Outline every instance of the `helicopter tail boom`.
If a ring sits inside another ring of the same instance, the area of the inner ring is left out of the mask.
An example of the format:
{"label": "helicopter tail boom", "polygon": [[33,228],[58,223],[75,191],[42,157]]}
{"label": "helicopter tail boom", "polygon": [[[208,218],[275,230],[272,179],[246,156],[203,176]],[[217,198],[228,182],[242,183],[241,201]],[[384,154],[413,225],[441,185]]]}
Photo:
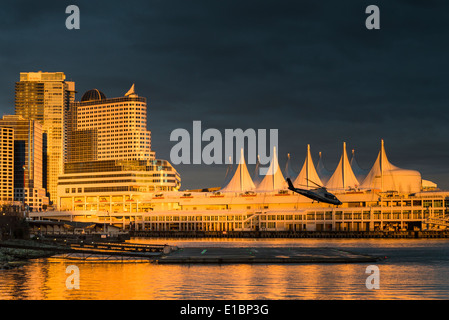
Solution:
{"label": "helicopter tail boom", "polygon": [[291,178],[288,178],[286,179],[288,184],[288,188],[292,190],[293,189],[295,189],[293,184],[290,179]]}

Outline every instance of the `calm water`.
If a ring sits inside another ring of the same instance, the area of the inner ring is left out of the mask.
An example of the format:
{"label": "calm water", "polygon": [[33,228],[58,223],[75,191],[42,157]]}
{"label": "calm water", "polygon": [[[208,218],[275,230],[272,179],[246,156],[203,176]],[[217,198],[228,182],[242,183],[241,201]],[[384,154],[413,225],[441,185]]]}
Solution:
{"label": "calm water", "polygon": [[[282,246],[333,247],[342,248],[357,252],[387,256],[387,260],[377,264],[380,270],[380,290],[368,290],[364,284],[368,275],[364,272],[369,264],[308,264],[284,265],[158,265],[147,263],[120,263],[36,260],[20,269],[0,271],[0,299],[82,299],[97,300],[122,299],[133,300],[138,299],[167,300],[200,299],[210,300],[219,299],[271,299],[275,300],[300,299],[449,299],[449,240],[431,239],[393,239],[389,240],[375,239],[362,239],[346,240],[328,239],[222,240],[131,239],[131,243],[166,243],[182,247],[193,246]],[[80,289],[66,289],[66,266],[76,264],[80,271]]]}

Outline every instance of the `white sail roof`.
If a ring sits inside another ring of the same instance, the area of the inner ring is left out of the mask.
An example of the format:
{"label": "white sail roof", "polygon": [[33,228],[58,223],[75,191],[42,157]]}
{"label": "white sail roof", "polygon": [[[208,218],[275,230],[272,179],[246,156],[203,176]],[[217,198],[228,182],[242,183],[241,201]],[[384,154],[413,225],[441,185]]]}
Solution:
{"label": "white sail roof", "polygon": [[260,157],[258,154],[256,165],[254,171],[253,178],[252,178],[254,183],[256,187],[257,189],[257,187],[263,179],[264,176],[260,174]]}
{"label": "white sail roof", "polygon": [[332,172],[331,172],[325,168],[324,163],[322,156],[322,152],[319,152],[319,159],[316,168],[317,173],[321,180],[325,185],[332,175]]}
{"label": "white sail roof", "polygon": [[355,188],[359,186],[359,183],[357,179],[354,174],[348,159],[346,149],[346,143],[343,143],[343,152],[339,163],[336,169],[333,174],[329,180],[326,184],[326,188],[333,190],[344,190],[348,188]]}
{"label": "white sail roof", "polygon": [[276,147],[274,147],[271,162],[266,174],[263,179],[257,187],[257,191],[273,191],[287,188],[287,184],[285,180],[279,165],[277,156]]}
{"label": "white sail roof", "polygon": [[287,154],[287,159],[286,166],[284,172],[284,176],[287,178],[291,178],[289,179],[294,180],[297,176],[297,174],[293,169],[291,165],[291,160],[290,153]]}
{"label": "white sail roof", "polygon": [[322,182],[317,172],[313,163],[311,154],[310,149],[310,144],[307,147],[307,153],[304,164],[299,174],[295,180],[294,179],[293,185],[300,188],[313,189],[319,187],[317,186],[322,186]]}
{"label": "white sail roof", "polygon": [[358,181],[361,182],[365,179],[368,173],[368,170],[362,169],[358,164],[355,158],[355,151],[353,148],[352,153],[352,155],[350,163],[352,169]]}
{"label": "white sail roof", "polygon": [[232,178],[234,173],[234,167],[231,156],[230,158],[229,156],[229,165],[228,163],[227,168],[225,176],[224,185],[227,185]]}
{"label": "white sail roof", "polygon": [[382,139],[381,144],[381,149],[373,166],[365,179],[361,185],[361,188],[366,189],[385,191],[397,191],[403,193],[412,193],[421,191],[422,183],[421,175],[418,171],[402,169],[395,166],[390,163],[387,158],[384,146],[384,142]]}
{"label": "white sail roof", "polygon": [[255,186],[248,171],[245,161],[244,156],[243,150],[242,148],[239,163],[239,164],[233,176],[230,180],[225,187],[220,190],[222,192],[242,192],[254,190]]}

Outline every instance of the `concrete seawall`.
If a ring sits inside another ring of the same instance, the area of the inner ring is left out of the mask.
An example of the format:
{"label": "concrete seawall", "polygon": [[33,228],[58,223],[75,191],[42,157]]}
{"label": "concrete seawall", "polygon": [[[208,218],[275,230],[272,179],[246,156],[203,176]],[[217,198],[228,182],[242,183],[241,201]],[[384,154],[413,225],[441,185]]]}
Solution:
{"label": "concrete seawall", "polygon": [[130,231],[130,237],[136,237],[169,238],[408,238],[412,239],[421,238],[449,238],[449,231],[364,231],[331,231],[327,232],[321,231],[304,231],[300,232],[282,231],[229,231],[225,232],[215,231],[209,231],[205,232],[197,231]]}

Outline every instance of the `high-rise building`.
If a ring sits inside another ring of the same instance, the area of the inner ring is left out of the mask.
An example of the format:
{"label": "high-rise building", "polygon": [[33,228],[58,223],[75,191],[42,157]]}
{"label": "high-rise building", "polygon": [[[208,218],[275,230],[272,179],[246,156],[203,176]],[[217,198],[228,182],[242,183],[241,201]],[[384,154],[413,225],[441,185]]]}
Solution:
{"label": "high-rise building", "polygon": [[8,204],[12,203],[14,194],[13,195],[14,175],[14,129],[6,127],[0,127],[0,191],[0,204]]}
{"label": "high-rise building", "polygon": [[109,99],[100,91],[96,89],[87,91],[82,97],[80,102],[74,102],[70,106],[67,118],[67,162],[73,162],[103,160],[146,160],[155,158],[155,153],[151,151],[151,134],[147,127],[147,107],[146,98],[140,97],[135,93],[134,86],[122,97]]}
{"label": "high-rise building", "polygon": [[58,175],[63,174],[63,161],[65,153],[64,146],[65,137],[64,118],[70,103],[74,101],[75,95],[75,82],[67,81],[64,72],[34,72],[20,73],[20,81],[16,82],[15,93],[15,113],[26,119],[35,120],[39,121],[42,125],[44,134],[46,138],[44,142],[46,158],[43,162],[47,164],[44,168],[46,185],[44,186],[47,190],[51,201],[57,200],[57,183]]}
{"label": "high-rise building", "polygon": [[[67,150],[64,174],[59,177],[58,192],[58,208],[68,210],[75,207],[79,210],[98,210],[112,212],[116,212],[138,206],[141,196],[147,193],[179,190],[181,177],[168,161],[155,159],[155,152],[151,150],[151,135],[147,127],[147,107],[146,98],[138,96],[135,92],[134,86],[122,97],[108,99],[102,92],[96,89],[87,91],[80,100],[71,104],[66,118],[67,138]],[[119,200],[119,204],[113,202]],[[141,206],[139,210],[145,209]]]}
{"label": "high-rise building", "polygon": [[42,126],[38,120],[27,120],[18,115],[4,115],[0,122],[0,127],[14,128],[14,200],[26,204],[33,211],[40,211],[48,205],[48,198],[43,187],[43,133]]}

